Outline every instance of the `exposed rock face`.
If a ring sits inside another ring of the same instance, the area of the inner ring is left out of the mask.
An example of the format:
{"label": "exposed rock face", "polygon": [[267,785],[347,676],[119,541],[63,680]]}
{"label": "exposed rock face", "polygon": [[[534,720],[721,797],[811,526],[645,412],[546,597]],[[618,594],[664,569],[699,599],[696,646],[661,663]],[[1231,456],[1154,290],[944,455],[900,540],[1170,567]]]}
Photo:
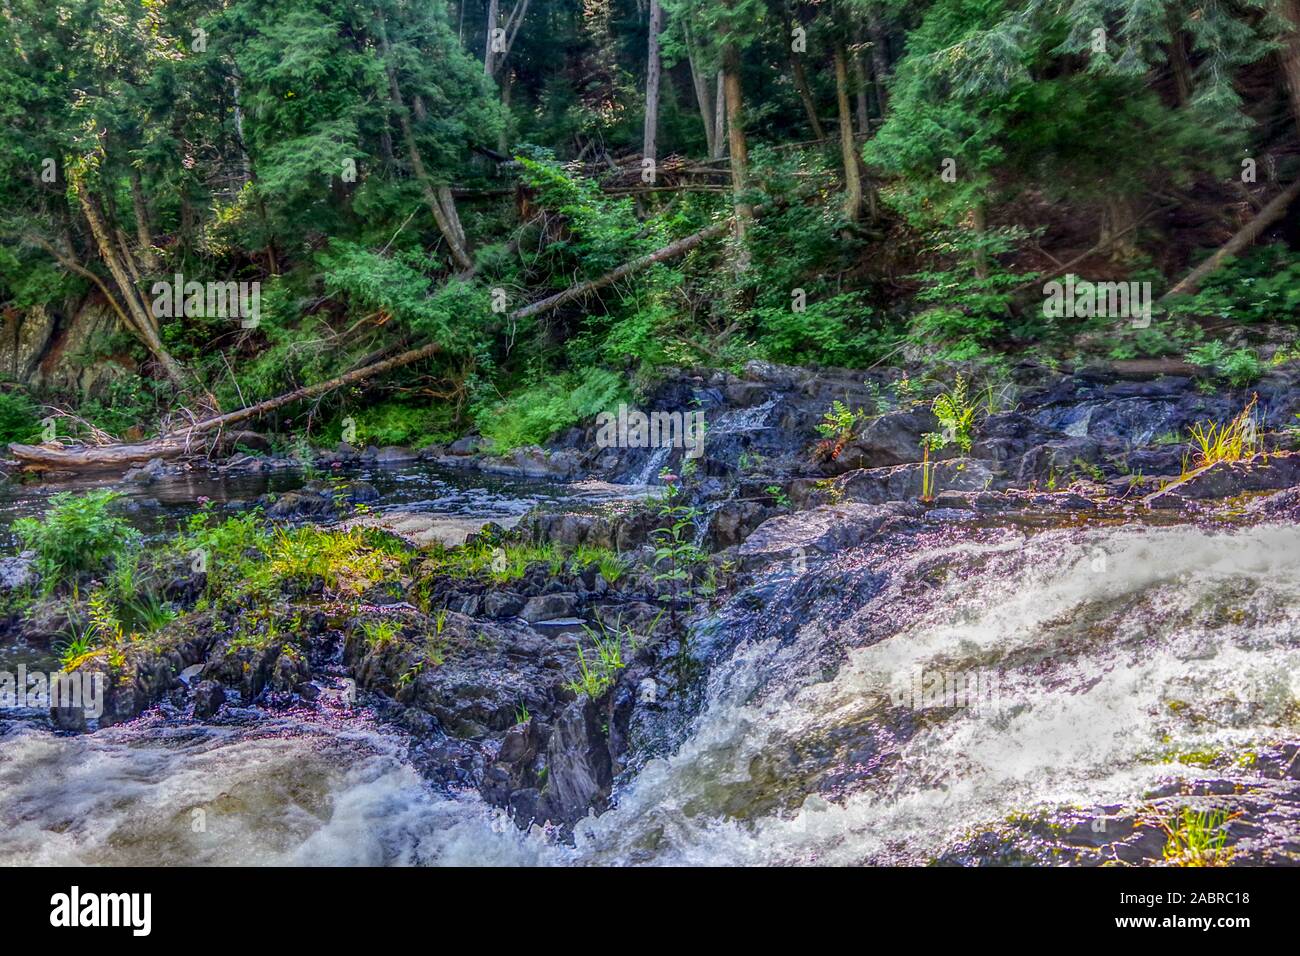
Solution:
{"label": "exposed rock face", "polygon": [[39,306],[28,309],[6,309],[3,314],[4,323],[0,335],[0,372],[30,387],[76,394],[94,395],[100,393],[109,381],[135,368],[133,361],[120,357],[87,359],[95,343],[106,341],[118,327],[118,320],[111,310],[94,293],[83,300],[66,302],[59,310]]}
{"label": "exposed rock face", "polygon": [[1300,483],[1300,454],[1282,454],[1262,455],[1246,460],[1235,462],[1221,461],[1196,471],[1184,478],[1145,498],[1143,503],[1152,508],[1179,508],[1188,500],[1226,498],[1248,492],[1269,491],[1290,488]]}

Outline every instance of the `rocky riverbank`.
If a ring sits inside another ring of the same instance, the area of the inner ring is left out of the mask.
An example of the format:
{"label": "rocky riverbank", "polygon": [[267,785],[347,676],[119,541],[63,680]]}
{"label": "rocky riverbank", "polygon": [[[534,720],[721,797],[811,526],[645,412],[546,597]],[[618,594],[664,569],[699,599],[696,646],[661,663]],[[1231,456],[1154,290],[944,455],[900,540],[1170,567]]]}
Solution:
{"label": "rocky riverbank", "polygon": [[[1115,367],[1062,374],[1031,365],[979,393],[970,441],[926,442],[945,427],[933,411],[933,392],[898,375],[750,366],[741,374],[691,374],[669,379],[645,399],[645,411],[702,410],[709,429],[698,461],[681,448],[601,448],[593,427],[562,434],[552,447],[493,456],[472,437],[442,449],[338,450],[318,455],[313,467],[345,476],[360,464],[424,462],[488,474],[660,484],[650,497],[612,510],[532,512],[510,527],[469,524],[453,540],[423,535],[408,512],[385,514],[374,488],[359,480],[320,481],[257,501],[271,524],[299,530],[324,523],[323,540],[294,539],[240,557],[233,577],[221,566],[195,570],[187,554],[161,552],[144,577],[182,613],[156,632],[78,661],[83,673],[103,672],[110,690],[99,721],[56,707],[52,721],[68,731],[113,725],[156,706],[206,722],[249,720],[255,710],[363,705],[412,734],[411,762],[438,787],[474,790],[524,828],[546,824],[571,839],[575,823],[604,811],[647,762],[675,753],[704,707],[715,707],[725,668],[743,646],[764,642],[795,649],[785,687],[842,678],[853,659],[936,610],[931,593],[969,571],[949,559],[964,548],[1032,549],[1037,542],[1104,529],[1189,527],[1214,532],[1295,519],[1300,471],[1290,428],[1300,407],[1295,371],[1275,369],[1251,390],[1215,390],[1190,375],[1153,375],[1151,369]],[[1230,831],[1244,861],[1294,860],[1295,746],[1283,701],[1272,744],[1259,749],[1224,747],[1178,767],[1203,769],[1202,778],[1149,788],[1145,803],[1046,812],[953,840],[940,862],[1142,862],[1189,804],[1214,812],[1226,793],[1236,794]],[[861,722],[822,727],[816,752],[761,766],[725,802],[735,819],[800,806],[812,792],[831,800],[887,787],[932,719],[923,709],[893,704]],[[1254,401],[1257,454],[1196,469],[1186,435],[1200,422],[1229,423]],[[85,609],[44,598],[10,614],[5,640],[46,646]],[[215,466],[229,471],[289,469],[287,459],[242,455]],[[127,476],[127,481],[166,483],[182,467],[158,462]],[[872,859],[909,859],[906,849],[881,847]],[[986,659],[1009,673],[1025,663],[1012,656]],[[833,429],[824,426],[836,406],[851,413]],[[1107,549],[1098,545],[1090,560],[1105,573]]]}

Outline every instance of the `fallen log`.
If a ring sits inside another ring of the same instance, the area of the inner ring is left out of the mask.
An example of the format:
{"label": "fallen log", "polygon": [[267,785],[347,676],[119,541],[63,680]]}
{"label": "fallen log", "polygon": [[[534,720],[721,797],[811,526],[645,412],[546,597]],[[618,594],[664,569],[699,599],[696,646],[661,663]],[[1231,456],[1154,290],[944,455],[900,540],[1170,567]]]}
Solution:
{"label": "fallen log", "polygon": [[149,460],[156,457],[167,458],[186,453],[192,448],[195,437],[233,424],[260,416],[290,404],[315,397],[435,355],[442,349],[440,345],[432,343],[315,384],[306,386],[250,406],[197,422],[186,428],[144,443],[108,445],[103,447],[9,444],[10,453],[25,466],[54,469],[107,469]]}
{"label": "fallen log", "polygon": [[[509,317],[514,321],[548,312],[656,264],[681,256],[705,242],[725,234],[733,228],[734,219],[728,218],[652,252],[627,262],[597,278],[577,284],[551,296],[537,301],[512,312]],[[754,208],[755,216],[762,213],[764,206]]]}
{"label": "fallen log", "polygon": [[1228,259],[1237,255],[1253,243],[1267,228],[1284,215],[1289,207],[1300,195],[1300,178],[1266,205],[1221,247],[1160,298],[1162,302],[1178,295],[1194,293],[1205,278],[1223,265]]}

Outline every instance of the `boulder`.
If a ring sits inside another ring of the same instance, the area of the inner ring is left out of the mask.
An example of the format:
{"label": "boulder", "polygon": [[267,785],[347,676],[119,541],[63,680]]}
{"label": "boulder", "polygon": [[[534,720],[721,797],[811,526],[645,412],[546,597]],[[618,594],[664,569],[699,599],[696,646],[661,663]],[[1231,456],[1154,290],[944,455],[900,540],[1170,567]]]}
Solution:
{"label": "boulder", "polygon": [[1143,499],[1144,504],[1153,509],[1178,508],[1187,500],[1202,500],[1234,497],[1248,492],[1271,491],[1287,489],[1300,484],[1300,454],[1280,453],[1271,455],[1263,454],[1237,462],[1221,461],[1199,469]]}

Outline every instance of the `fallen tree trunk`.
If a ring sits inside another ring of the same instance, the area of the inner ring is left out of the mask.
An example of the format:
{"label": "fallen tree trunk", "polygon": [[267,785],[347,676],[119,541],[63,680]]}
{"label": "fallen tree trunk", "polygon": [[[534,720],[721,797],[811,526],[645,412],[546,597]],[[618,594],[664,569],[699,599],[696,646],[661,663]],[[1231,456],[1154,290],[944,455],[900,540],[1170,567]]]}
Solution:
{"label": "fallen tree trunk", "polygon": [[1237,255],[1249,246],[1271,225],[1283,216],[1289,207],[1300,195],[1300,178],[1266,205],[1227,242],[1166,293],[1162,298],[1162,302],[1176,295],[1194,293],[1205,278],[1223,265],[1226,260]]}
{"label": "fallen tree trunk", "polygon": [[[186,429],[161,436],[149,442],[98,447],[10,444],[10,453],[26,466],[53,469],[107,469],[158,458],[174,457],[189,452],[197,436],[263,415],[290,404],[312,398],[432,356],[441,351],[441,346],[435,343],[406,351],[392,358],[377,362],[314,385],[306,386],[250,406],[194,423]],[[546,313],[656,264],[681,256],[710,239],[729,233],[733,220],[727,219],[628,262],[597,278],[579,284],[514,311],[509,318],[519,319]],[[754,215],[761,214],[765,206],[754,208]]]}
{"label": "fallen tree trunk", "polygon": [[144,443],[111,445],[102,447],[72,447],[14,444],[9,445],[11,454],[23,464],[36,467],[80,469],[111,468],[159,457],[166,458],[185,453],[191,448],[195,437],[243,421],[258,417],[290,404],[313,398],[338,388],[350,385],[433,356],[441,350],[440,344],[432,343],[349,372],[323,382],[304,387],[244,408],[197,422],[187,428]]}
{"label": "fallen tree trunk", "polygon": [[[512,312],[509,316],[513,321],[546,313],[656,264],[681,256],[710,239],[724,235],[731,230],[733,220],[729,218],[690,235],[652,252],[632,260],[597,278],[580,283],[549,297],[537,301]],[[756,216],[762,212],[764,207],[754,207],[752,214]]]}

